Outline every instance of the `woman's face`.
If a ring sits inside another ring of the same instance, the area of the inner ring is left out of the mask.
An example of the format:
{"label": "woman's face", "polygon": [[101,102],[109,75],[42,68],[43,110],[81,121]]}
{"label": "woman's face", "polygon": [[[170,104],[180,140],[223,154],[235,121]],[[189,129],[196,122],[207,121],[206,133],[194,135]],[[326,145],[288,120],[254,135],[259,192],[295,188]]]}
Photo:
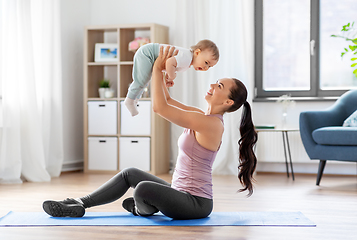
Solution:
{"label": "woman's face", "polygon": [[225,78],[223,79],[219,79],[217,82],[210,85],[210,89],[206,92],[205,98],[208,103],[212,105],[220,105],[227,102],[228,100],[232,101],[232,100],[228,98],[231,93],[230,89],[235,85],[234,80],[229,78]]}

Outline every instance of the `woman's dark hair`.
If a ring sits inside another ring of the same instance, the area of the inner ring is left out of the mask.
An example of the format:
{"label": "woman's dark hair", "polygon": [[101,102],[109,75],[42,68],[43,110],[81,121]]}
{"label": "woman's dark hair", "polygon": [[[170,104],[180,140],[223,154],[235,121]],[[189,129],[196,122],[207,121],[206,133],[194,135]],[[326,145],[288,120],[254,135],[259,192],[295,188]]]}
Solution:
{"label": "woman's dark hair", "polygon": [[243,104],[242,116],[240,126],[240,133],[241,137],[238,142],[239,148],[239,155],[238,178],[244,188],[239,190],[241,192],[249,190],[248,197],[252,195],[253,191],[253,186],[252,181],[254,181],[253,174],[255,170],[257,161],[253,148],[257,141],[257,133],[255,130],[254,125],[252,121],[251,110],[250,104],[246,101],[247,97],[247,90],[243,83],[239,79],[232,78],[237,86],[231,88],[231,93],[229,98],[235,102],[226,112],[233,112],[239,109]]}

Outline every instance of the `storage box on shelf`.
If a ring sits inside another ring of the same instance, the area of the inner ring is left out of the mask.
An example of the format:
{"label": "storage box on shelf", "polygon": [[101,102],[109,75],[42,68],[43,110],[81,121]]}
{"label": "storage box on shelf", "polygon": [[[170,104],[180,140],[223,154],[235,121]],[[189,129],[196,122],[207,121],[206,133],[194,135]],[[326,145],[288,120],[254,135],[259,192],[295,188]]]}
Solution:
{"label": "storage box on shelf", "polygon": [[[150,38],[150,42],[168,43],[168,28],[163,25],[149,24],[114,25],[102,26],[89,26],[85,28],[84,51],[84,166],[85,172],[117,172],[126,167],[137,167],[155,174],[167,173],[169,169],[169,123],[158,115],[152,112],[151,105],[151,97],[149,93],[139,101],[139,115],[132,117],[123,104],[129,86],[132,81],[132,70],[134,53],[128,50],[129,42],[138,36],[143,35]],[[114,43],[118,46],[116,60],[108,62],[95,62],[95,43]],[[104,78],[109,79],[111,88],[115,91],[112,98],[100,98],[98,93],[99,83]]]}
{"label": "storage box on shelf", "polygon": [[[146,153],[150,152],[150,137],[120,137],[120,149],[125,149],[125,151],[120,151],[120,169],[131,167],[135,167],[140,169],[144,171],[150,171],[150,155]],[[140,149],[140,151],[137,150]]]}
{"label": "storage box on shelf", "polygon": [[141,136],[145,135],[150,136],[151,132],[151,101],[139,101],[137,105],[137,106],[139,113],[137,116],[133,117],[132,118],[131,114],[124,104],[124,101],[121,101],[121,135],[132,136]]}
{"label": "storage box on shelf", "polygon": [[88,135],[115,135],[118,133],[117,130],[117,101],[88,101]]}
{"label": "storage box on shelf", "polygon": [[109,170],[116,171],[118,168],[118,163],[117,159],[118,151],[118,137],[88,137],[88,147],[89,155],[88,162],[88,170]]}

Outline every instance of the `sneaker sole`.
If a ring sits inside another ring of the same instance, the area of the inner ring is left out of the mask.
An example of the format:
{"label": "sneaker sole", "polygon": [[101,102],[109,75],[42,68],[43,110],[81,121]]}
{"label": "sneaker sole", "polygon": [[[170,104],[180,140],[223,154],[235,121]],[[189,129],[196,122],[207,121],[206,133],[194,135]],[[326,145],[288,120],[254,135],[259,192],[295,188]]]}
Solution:
{"label": "sneaker sole", "polygon": [[45,201],[43,204],[43,208],[46,213],[54,217],[81,217],[85,214],[85,210],[82,206],[74,205],[76,204],[70,205],[62,204],[62,203],[54,201]]}

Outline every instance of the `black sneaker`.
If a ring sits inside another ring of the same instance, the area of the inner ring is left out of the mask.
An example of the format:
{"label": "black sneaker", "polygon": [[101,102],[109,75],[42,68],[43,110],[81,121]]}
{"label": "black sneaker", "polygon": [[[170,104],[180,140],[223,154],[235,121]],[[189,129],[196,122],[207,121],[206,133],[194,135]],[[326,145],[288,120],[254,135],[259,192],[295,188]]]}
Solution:
{"label": "black sneaker", "polygon": [[82,204],[77,201],[73,199],[68,198],[62,201],[55,201],[49,200],[44,202],[43,204],[43,208],[46,213],[54,217],[82,217],[85,213],[85,209]]}
{"label": "black sneaker", "polygon": [[125,199],[122,204],[123,208],[127,210],[127,211],[132,213],[133,215],[138,216],[138,215],[135,210],[135,202],[133,198],[131,197],[126,199]]}

